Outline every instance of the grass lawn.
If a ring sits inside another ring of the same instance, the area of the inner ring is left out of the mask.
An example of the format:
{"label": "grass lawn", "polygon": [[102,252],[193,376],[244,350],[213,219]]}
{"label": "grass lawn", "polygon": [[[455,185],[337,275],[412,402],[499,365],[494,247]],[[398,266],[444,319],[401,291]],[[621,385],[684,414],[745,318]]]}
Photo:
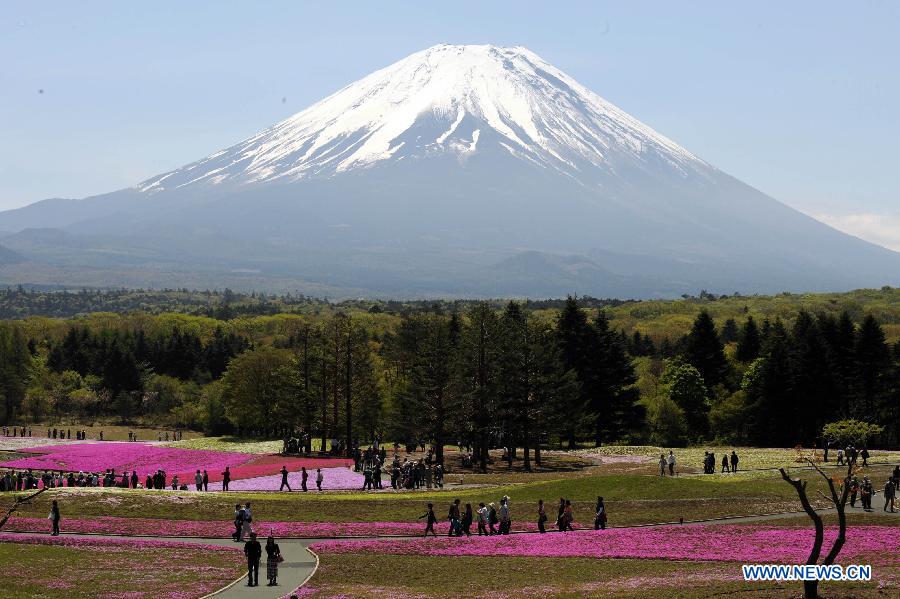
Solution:
{"label": "grass lawn", "polygon": [[[103,424],[95,423],[90,425],[84,424],[63,422],[54,424],[41,424],[30,425],[33,437],[47,438],[47,430],[54,428],[65,430],[70,430],[74,440],[76,430],[86,431],[86,439],[91,440],[98,440],[100,431],[104,432],[104,440],[111,440],[128,441],[128,432],[136,432],[140,441],[157,441],[160,433],[164,435],[167,431],[171,436],[174,429],[163,427],[128,426],[112,424]],[[181,432],[185,440],[196,438],[202,438],[202,433],[194,431],[183,430]]]}
{"label": "grass lawn", "polygon": [[[594,503],[598,494],[606,497],[611,525],[624,525],[676,520],[680,517],[690,520],[731,515],[746,515],[800,509],[794,490],[777,476],[747,481],[737,477],[667,477],[623,475],[582,475],[584,476],[483,488],[446,488],[442,491],[366,493],[359,492],[291,493],[210,493],[80,488],[51,490],[19,509],[17,516],[46,517],[51,499],[58,498],[64,517],[79,518],[102,515],[110,516],[191,520],[230,520],[235,502],[252,501],[255,514],[260,520],[326,522],[406,522],[415,521],[428,501],[434,502],[440,518],[453,498],[459,497],[463,503],[497,502],[502,495],[510,495],[514,520],[533,520],[537,499],[544,498],[551,515],[560,496],[574,500],[576,521],[586,525],[592,520]],[[815,489],[825,486],[814,472],[797,471],[810,481],[810,496],[817,501]]]}
{"label": "grass lawn", "polygon": [[138,542],[130,546],[75,543],[51,545],[10,542],[0,541],[0,587],[4,597],[29,598],[59,597],[69,599],[106,597],[135,599],[146,598],[161,599],[177,597],[183,599],[198,597],[222,587],[238,577],[243,571],[242,555],[237,551],[205,550],[187,545],[151,546]]}
{"label": "grass lawn", "polygon": [[[320,566],[304,591],[304,597],[332,597],[338,595],[354,597],[605,597],[639,598],[664,595],[667,599],[721,596],[738,593],[740,597],[763,598],[796,598],[800,593],[799,584],[747,583],[740,576],[740,564],[732,562],[698,562],[651,560],[611,560],[584,558],[484,557],[444,557],[322,553],[320,557]],[[884,597],[885,589],[878,590],[878,581],[861,584],[823,584],[820,588],[828,598]],[[890,586],[895,589],[897,572],[892,572]]]}

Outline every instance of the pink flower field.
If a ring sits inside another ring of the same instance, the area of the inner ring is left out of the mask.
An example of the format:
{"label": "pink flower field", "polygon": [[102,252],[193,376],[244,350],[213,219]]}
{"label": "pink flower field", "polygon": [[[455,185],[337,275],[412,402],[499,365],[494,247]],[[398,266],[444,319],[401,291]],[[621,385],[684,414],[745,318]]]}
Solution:
{"label": "pink flower field", "polygon": [[[568,533],[526,534],[487,537],[374,540],[337,540],[315,543],[311,547],[314,551],[329,553],[380,553],[414,555],[571,557],[698,560],[705,561],[735,561],[749,563],[804,563],[813,539],[813,532],[807,528],[792,528],[713,525],[695,526],[577,531]],[[842,561],[864,556],[869,564],[900,565],[898,528],[875,526],[852,528],[841,555]],[[826,545],[830,544],[837,531],[829,529],[826,533]]]}
{"label": "pink flower field", "polygon": [[103,551],[115,552],[118,548],[123,547],[133,549],[186,549],[191,550],[200,549],[204,551],[227,552],[239,552],[239,548],[220,545],[148,539],[124,539],[107,538],[97,539],[61,536],[55,537],[44,535],[31,535],[0,533],[0,542],[22,544],[63,546],[76,548],[89,547]]}
{"label": "pink flower field", "polygon": [[[131,535],[215,538],[227,538],[234,529],[232,521],[203,521],[110,517],[101,516],[87,519],[65,518],[62,522],[63,532],[87,534]],[[285,538],[306,538],[377,535],[412,535],[421,533],[423,526],[417,523],[397,522],[261,522],[254,522],[253,529],[262,534]],[[14,517],[7,522],[5,530],[23,532],[49,532],[50,524],[46,518]]]}
{"label": "pink flower field", "polygon": [[139,443],[117,442],[98,442],[92,443],[71,444],[28,448],[22,451],[36,455],[4,463],[4,467],[21,468],[102,472],[111,467],[118,472],[135,470],[142,477],[159,469],[166,471],[170,476],[177,473],[185,482],[185,475],[194,473],[196,469],[206,469],[211,473],[218,472],[228,466],[235,466],[248,462],[252,456],[239,453],[199,450],[189,450]]}
{"label": "pink flower field", "polygon": [[[62,444],[21,447],[19,451],[33,455],[3,463],[2,467],[21,469],[102,472],[112,467],[117,473],[136,471],[142,482],[146,475],[161,469],[170,477],[176,473],[183,484],[193,485],[196,469],[207,470],[211,483],[221,481],[225,466],[231,467],[232,487],[237,490],[277,490],[280,479],[278,473],[283,465],[293,472],[304,466],[311,472],[310,486],[314,486],[314,472],[316,468],[328,468],[323,488],[342,489],[362,487],[362,476],[337,466],[345,466],[353,461],[344,459],[285,457],[274,455],[252,455],[244,453],[174,448],[150,443],[116,442],[69,442]],[[292,476],[292,485],[299,485],[299,473]],[[255,482],[238,484],[244,478]],[[277,477],[274,488],[271,480]]]}
{"label": "pink flower field", "polygon": [[[322,468],[323,479],[322,488],[330,490],[362,489],[364,479],[363,475],[345,467]],[[282,479],[280,474],[241,479],[232,481],[229,486],[229,490],[236,491],[267,490],[276,491],[280,489]],[[293,490],[301,490],[301,472],[295,471],[289,473],[288,479],[290,486]],[[307,482],[307,487],[312,490],[316,489],[315,481],[316,473],[314,468],[307,467],[309,478]],[[222,490],[222,482],[216,482],[209,485],[210,490]]]}

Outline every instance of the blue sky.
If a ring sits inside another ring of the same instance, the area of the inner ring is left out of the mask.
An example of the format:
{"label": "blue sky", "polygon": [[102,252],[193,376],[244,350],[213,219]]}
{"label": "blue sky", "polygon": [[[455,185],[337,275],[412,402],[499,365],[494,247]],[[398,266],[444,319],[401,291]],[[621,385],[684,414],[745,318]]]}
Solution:
{"label": "blue sky", "polygon": [[0,208],[14,207],[49,197],[80,197],[121,188],[201,157],[259,131],[379,67],[438,42],[525,45],[607,99],[721,169],[791,205],[860,236],[900,249],[900,35],[900,2],[767,2],[744,6],[723,2],[369,2],[343,3],[267,2],[45,3],[5,2],[0,24]]}

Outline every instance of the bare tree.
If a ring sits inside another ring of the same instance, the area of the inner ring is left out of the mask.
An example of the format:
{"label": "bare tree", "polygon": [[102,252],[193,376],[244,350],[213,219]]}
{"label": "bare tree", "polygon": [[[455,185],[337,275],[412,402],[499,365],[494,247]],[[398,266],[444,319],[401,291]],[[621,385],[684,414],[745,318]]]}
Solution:
{"label": "bare tree", "polygon": [[[819,495],[832,503],[837,512],[839,524],[839,532],[821,565],[830,565],[834,563],[846,540],[846,519],[845,508],[849,492],[852,475],[854,471],[856,460],[855,456],[848,461],[847,472],[839,493],[833,480],[816,464],[811,460],[807,459],[808,463],[818,472],[827,483],[830,492],[830,496],[819,491]],[[784,468],[779,468],[780,473],[783,479],[795,488],[804,510],[813,522],[815,530],[815,539],[806,563],[808,565],[818,564],[824,540],[824,526],[822,518],[812,506],[807,493],[807,481],[790,478]],[[818,581],[804,581],[804,599],[818,599]]]}

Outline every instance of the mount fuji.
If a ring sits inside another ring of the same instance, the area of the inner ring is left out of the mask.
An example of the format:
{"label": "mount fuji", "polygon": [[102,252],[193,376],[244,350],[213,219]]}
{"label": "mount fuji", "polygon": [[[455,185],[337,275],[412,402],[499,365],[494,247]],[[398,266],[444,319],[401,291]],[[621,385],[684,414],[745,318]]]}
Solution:
{"label": "mount fuji", "polygon": [[327,295],[460,296],[514,295],[555,296],[571,293],[626,297],[671,296],[696,290],[758,292],[838,290],[900,282],[900,254],[839,232],[734,179],[616,107],[523,47],[439,45],[411,55],[366,77],[260,133],[198,161],[117,192],[78,200],[55,199],[0,213],[1,244],[26,260],[0,265],[0,282],[251,288]]}

